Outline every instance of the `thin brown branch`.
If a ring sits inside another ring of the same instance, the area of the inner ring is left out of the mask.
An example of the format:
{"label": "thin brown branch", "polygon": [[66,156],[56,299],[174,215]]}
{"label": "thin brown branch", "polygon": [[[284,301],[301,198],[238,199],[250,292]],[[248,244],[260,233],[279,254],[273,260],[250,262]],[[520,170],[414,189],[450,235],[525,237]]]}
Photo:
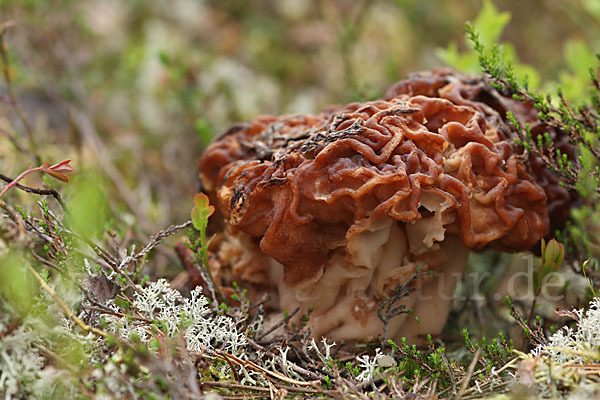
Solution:
{"label": "thin brown branch", "polygon": [[155,235],[151,236],[149,243],[139,252],[135,253],[133,247],[132,254],[123,258],[118,265],[111,265],[112,268],[119,274],[125,277],[131,287],[135,290],[139,290],[125,270],[128,265],[133,262],[136,262],[155,247],[165,238],[176,233],[182,229],[191,226],[192,222],[193,221],[189,220],[184,223],[179,225],[173,225],[159,232]]}
{"label": "thin brown branch", "polygon": [[135,259],[136,261],[143,257],[155,247],[165,238],[174,234],[181,230],[191,226],[193,221],[189,220],[184,223],[177,225],[172,225],[163,230],[159,231],[156,235],[152,235],[149,242],[140,252],[135,255]]}
{"label": "thin brown branch", "polygon": [[115,311],[105,307],[92,306],[82,305],[82,308],[85,310],[95,311],[100,313],[113,315],[114,316],[121,317],[121,318],[125,317],[140,321],[143,322],[150,323],[154,322],[150,319],[134,315],[127,315]]}
{"label": "thin brown branch", "polygon": [[459,391],[456,397],[455,396],[455,400],[460,400],[464,395],[467,389],[469,381],[473,375],[475,368],[476,365],[479,359],[480,353],[480,349],[478,349],[475,354],[468,368],[467,373],[464,377]]}
{"label": "thin brown branch", "polygon": [[[39,195],[52,196],[58,202],[66,216],[67,216],[75,229],[75,232],[71,232],[86,243],[96,254],[110,266],[114,267],[117,263],[116,259],[105,250],[100,247],[83,234],[79,233],[81,230],[77,228],[76,224],[71,215],[66,205],[57,191],[53,189],[40,189],[29,187],[18,183],[13,186],[25,192]],[[6,175],[0,174],[0,180],[10,183],[14,180]]]}
{"label": "thin brown branch", "polygon": [[10,218],[17,227],[19,233],[19,237],[23,237],[26,231],[22,218],[19,218],[19,217],[15,211],[8,206],[4,200],[0,200],[0,208],[1,208],[6,211]]}
{"label": "thin brown branch", "polygon": [[32,346],[36,348],[48,358],[53,360],[56,364],[62,368],[68,369],[73,374],[79,371],[72,365],[64,360],[64,359],[54,352],[41,344],[37,343],[32,343]]}
{"label": "thin brown branch", "polygon": [[[230,389],[235,390],[240,390],[260,392],[269,392],[271,388],[265,387],[252,386],[235,383],[224,382],[220,381],[216,382],[208,381],[203,381],[199,384],[213,387],[217,387]],[[331,390],[327,390],[313,389],[301,387],[296,387],[284,385],[279,385],[275,387],[280,390],[282,389],[286,390],[290,392],[294,392],[308,394],[318,394],[327,395],[331,396],[340,395],[340,393]]]}
{"label": "thin brown branch", "polygon": [[272,378],[286,382],[290,384],[301,386],[311,386],[315,384],[315,382],[309,382],[299,381],[295,379],[290,378],[282,374],[268,369],[249,360],[244,360],[239,358],[232,354],[215,351],[215,355],[225,360],[234,362],[236,364],[263,374],[267,378]]}
{"label": "thin brown branch", "polygon": [[[64,211],[66,211],[66,206],[60,195],[56,190],[52,189],[40,189],[29,187],[18,183],[13,186],[25,192],[39,195],[43,195],[50,196],[54,197]],[[7,183],[11,183],[14,179],[0,173],[0,179]]]}
{"label": "thin brown branch", "polygon": [[[293,370],[298,373],[303,375],[313,380],[319,380],[323,379],[323,375],[310,371],[299,366],[293,363],[288,361],[288,366]],[[247,339],[250,346],[259,351],[263,352],[268,355],[273,357],[277,357],[277,355],[271,351],[262,346],[251,339]]]}
{"label": "thin brown branch", "polygon": [[287,324],[287,322],[291,319],[299,312],[300,308],[298,307],[288,315],[287,318],[283,318],[279,323],[275,324],[269,329],[265,332],[264,332],[256,339],[260,340],[272,333],[281,327]]}
{"label": "thin brown branch", "polygon": [[18,329],[21,325],[21,321],[17,320],[12,320],[11,322],[10,320],[4,331],[0,331],[0,339],[2,339],[8,336]]}

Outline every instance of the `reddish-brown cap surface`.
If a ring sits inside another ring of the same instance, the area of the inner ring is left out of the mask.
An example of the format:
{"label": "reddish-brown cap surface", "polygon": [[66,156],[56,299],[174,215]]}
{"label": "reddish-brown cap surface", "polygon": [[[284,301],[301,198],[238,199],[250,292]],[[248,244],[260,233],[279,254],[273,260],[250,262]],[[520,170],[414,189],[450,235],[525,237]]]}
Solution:
{"label": "reddish-brown cap surface", "polygon": [[444,232],[457,234],[467,247],[478,249],[489,246],[515,250],[528,249],[549,232],[548,199],[552,208],[568,206],[568,195],[541,165],[525,163],[502,116],[508,108],[528,122],[532,116],[527,107],[501,96],[478,81],[454,76],[445,70],[400,82],[389,91],[386,100],[353,104],[318,115],[261,117],[249,123],[231,128],[206,150],[200,162],[201,178],[205,189],[221,211],[230,227],[260,240],[260,250],[284,265],[284,281],[289,287],[313,278],[325,262],[331,250],[345,246],[372,221],[388,218],[409,225],[416,221],[429,221],[412,234],[413,253],[419,254],[419,244],[429,249],[444,238]]}

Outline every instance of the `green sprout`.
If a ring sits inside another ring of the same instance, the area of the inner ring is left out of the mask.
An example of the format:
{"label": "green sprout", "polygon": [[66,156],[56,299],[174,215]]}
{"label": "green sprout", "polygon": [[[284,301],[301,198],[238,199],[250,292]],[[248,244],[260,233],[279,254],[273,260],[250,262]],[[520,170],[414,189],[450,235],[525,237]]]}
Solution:
{"label": "green sprout", "polygon": [[194,228],[200,233],[200,247],[198,252],[202,265],[202,267],[206,272],[210,281],[211,282],[207,282],[210,286],[211,291],[214,290],[216,295],[218,295],[222,300],[226,300],[226,298],[215,283],[209,266],[208,249],[209,246],[212,241],[212,238],[208,239],[206,233],[209,217],[214,213],[215,209],[209,202],[208,196],[202,193],[194,195],[194,207],[191,213],[191,217]]}

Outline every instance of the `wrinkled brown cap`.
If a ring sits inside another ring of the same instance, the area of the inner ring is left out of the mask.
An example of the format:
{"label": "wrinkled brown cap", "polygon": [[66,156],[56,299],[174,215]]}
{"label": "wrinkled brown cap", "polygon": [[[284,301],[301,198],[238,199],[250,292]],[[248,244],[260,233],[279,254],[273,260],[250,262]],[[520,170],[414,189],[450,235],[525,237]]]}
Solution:
{"label": "wrinkled brown cap", "polygon": [[[510,97],[501,95],[498,91],[485,82],[481,77],[458,73],[448,68],[440,68],[430,72],[421,72],[410,75],[408,79],[398,82],[389,89],[385,98],[390,99],[405,95],[422,95],[447,99],[458,105],[465,105],[473,107],[483,113],[488,121],[496,126],[503,133],[504,137],[511,140],[518,139],[515,131],[507,119],[507,112],[512,112],[522,127],[529,123],[531,133],[534,139],[539,135],[548,133],[555,149],[568,156],[569,160],[575,160],[575,149],[569,142],[567,134],[553,127],[547,125],[538,119],[538,112],[531,103],[516,100]],[[530,169],[537,183],[543,187],[546,193],[551,232],[563,228],[569,216],[572,203],[578,202],[578,194],[574,191],[570,192],[559,184],[559,178],[547,168],[542,159],[530,153],[528,160]],[[521,148],[516,151],[522,152]]]}
{"label": "wrinkled brown cap", "polygon": [[[448,232],[457,234],[468,248],[479,249],[488,246],[513,250],[527,250],[548,233],[549,227],[547,198],[552,208],[568,205],[568,195],[542,166],[532,163],[533,171],[522,159],[503,114],[510,109],[525,121],[536,122],[526,106],[503,97],[477,80],[456,76],[446,70],[414,77],[396,84],[388,93],[386,100],[351,104],[316,115],[261,117],[249,123],[231,128],[206,150],[200,162],[200,174],[205,189],[221,210],[230,226],[260,240],[260,250],[284,265],[284,281],[289,287],[314,277],[325,262],[331,250],[345,245],[371,221],[387,218],[408,223],[422,219],[434,210],[443,211],[442,222]],[[444,204],[441,208],[431,204]]]}

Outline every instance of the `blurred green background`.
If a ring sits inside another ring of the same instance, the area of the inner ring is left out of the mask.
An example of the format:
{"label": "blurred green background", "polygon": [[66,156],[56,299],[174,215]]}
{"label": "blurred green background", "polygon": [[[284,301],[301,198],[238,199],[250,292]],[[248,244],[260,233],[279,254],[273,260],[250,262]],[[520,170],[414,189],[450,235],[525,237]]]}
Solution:
{"label": "blurred green background", "polygon": [[[448,65],[469,72],[479,72],[477,57],[465,41],[464,22],[473,21],[485,45],[502,42],[505,53],[515,60],[515,68],[541,90],[553,91],[560,85],[569,101],[577,102],[587,96],[588,68],[596,63],[594,54],[600,52],[600,0],[259,0],[0,0],[0,24],[14,23],[3,37],[10,63],[6,71],[32,127],[33,146],[18,115],[7,101],[8,88],[4,76],[0,76],[0,173],[14,178],[27,167],[40,165],[28,153],[35,152],[43,162],[54,164],[70,158],[76,173],[67,185],[35,173],[23,180],[30,187],[54,187],[61,193],[82,233],[120,255],[166,226],[189,220],[193,195],[198,192],[197,161],[208,142],[232,123],[251,119],[260,114],[315,113],[329,105],[380,98],[391,84],[412,72]],[[0,292],[17,314],[46,315],[50,329],[59,323],[53,320],[59,311],[31,310],[35,287],[26,270],[32,249],[57,261],[69,274],[56,274],[60,293],[72,309],[80,306],[80,295],[66,277],[87,272],[83,259],[93,259],[84,243],[66,244],[73,254],[62,254],[44,242],[0,225],[0,281]],[[462,302],[456,308],[447,331],[458,335],[464,326],[476,326],[475,331],[494,335],[511,320],[510,338],[522,333],[511,319],[501,297],[499,302]],[[508,272],[524,267],[523,258],[481,253],[471,258],[473,271],[494,271],[494,276],[483,284],[486,293]],[[158,246],[151,255],[153,263],[141,272],[147,260],[140,261],[138,274],[173,278],[183,270],[172,249],[178,237],[171,237],[165,246]],[[50,197],[46,199],[56,219],[34,203],[41,198],[13,189],[1,200],[44,221],[61,221],[60,209]],[[581,208],[575,219],[585,232],[587,222],[594,228],[599,219],[597,210]],[[579,305],[588,287],[573,278],[570,288],[576,298],[567,297],[567,305]],[[63,346],[76,344],[73,359],[81,360],[91,352],[68,335]],[[459,288],[459,293],[479,293],[466,279]],[[554,303],[537,307],[545,317],[553,316]],[[473,303],[475,313],[462,313]]]}
{"label": "blurred green background", "polygon": [[[122,1],[118,0],[0,0],[1,20],[17,22],[4,37],[11,60],[10,73],[19,98],[34,127],[35,142],[42,160],[53,163],[70,157],[77,171],[90,170],[102,177],[103,192],[109,204],[108,216],[145,233],[189,218],[192,195],[199,189],[195,166],[205,144],[232,122],[247,120],[261,114],[317,112],[330,104],[381,97],[389,85],[411,72],[450,64],[476,73],[477,60],[464,41],[464,23],[475,20],[485,42],[497,40],[507,43],[506,51],[520,59],[519,68],[544,88],[561,84],[575,99],[584,89],[584,78],[593,53],[600,50],[600,0],[465,1],[422,0],[267,0],[263,1],[217,0]],[[31,162],[0,136],[0,164],[2,172],[14,177]],[[0,128],[23,138],[23,129],[8,105],[0,103]],[[60,188],[68,199],[71,193],[67,185]]]}

